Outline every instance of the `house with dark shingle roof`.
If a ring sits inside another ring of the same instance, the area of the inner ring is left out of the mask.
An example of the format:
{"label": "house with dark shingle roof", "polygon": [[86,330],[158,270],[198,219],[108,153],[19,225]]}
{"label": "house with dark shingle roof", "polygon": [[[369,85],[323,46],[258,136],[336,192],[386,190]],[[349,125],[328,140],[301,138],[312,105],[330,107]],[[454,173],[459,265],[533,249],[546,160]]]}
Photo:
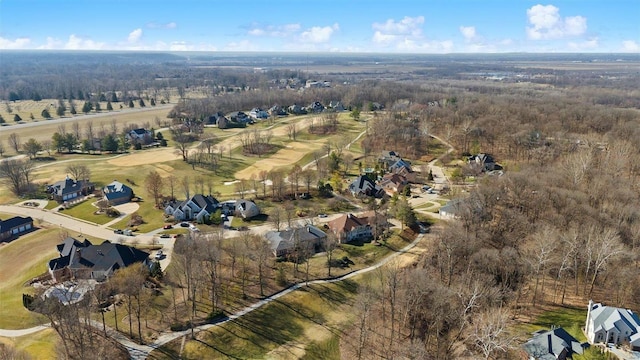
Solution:
{"label": "house with dark shingle roof", "polygon": [[200,222],[204,222],[204,219],[208,217],[217,210],[219,206],[219,202],[212,195],[205,196],[201,194],[197,194],[188,199],[181,202],[182,203],[173,202],[165,207],[165,214],[173,216],[178,221],[186,220],[189,221],[194,220]]}
{"label": "house with dark shingle roof", "polygon": [[361,175],[352,182],[349,186],[349,190],[353,196],[370,196],[378,198],[384,196],[384,191],[381,186],[377,184],[368,177],[363,175]]}
{"label": "house with dark shingle roof", "polygon": [[13,238],[23,233],[33,230],[33,219],[30,217],[25,217],[15,216],[17,217],[10,218],[6,220],[0,220],[0,242],[2,242]]}
{"label": "house with dark shingle roof", "polygon": [[48,264],[48,270],[54,280],[59,282],[68,279],[94,279],[100,281],[104,280],[113,275],[116,270],[129,266],[136,263],[143,263],[149,266],[149,253],[121,244],[116,244],[106,241],[99,245],[93,245],[86,240],[82,242],[70,237],[61,244],[56,246],[60,254],[58,258],[50,260]]}
{"label": "house with dark shingle roof", "polygon": [[154,136],[152,131],[141,128],[136,128],[138,129],[133,129],[128,132],[126,136],[132,144],[140,143],[144,145],[149,144],[153,141]]}
{"label": "house with dark shingle roof", "polygon": [[133,190],[129,187],[115,180],[113,182],[107,185],[102,189],[104,197],[109,203],[113,205],[117,205],[129,202],[134,196]]}
{"label": "house with dark shingle roof", "polygon": [[560,360],[571,359],[573,354],[583,354],[584,346],[562,328],[557,328],[547,331],[542,330],[534,333],[534,337],[527,341],[523,346],[524,351],[527,353],[530,360]]}
{"label": "house with dark shingle roof", "polygon": [[320,249],[327,236],[323,231],[316,227],[311,225],[305,225],[304,227],[284,230],[285,231],[270,231],[265,234],[266,238],[275,257],[280,257],[285,256],[294,252],[297,250],[302,250],[305,254],[310,255],[316,252],[317,249]]}
{"label": "house with dark shingle roof", "polygon": [[634,350],[640,350],[640,318],[636,313],[629,309],[605,306],[600,303],[594,303],[590,300],[588,306],[588,310],[585,331],[589,343],[593,344],[602,343],[619,345],[628,342]]}
{"label": "house with dark shingle roof", "polygon": [[47,185],[46,189],[49,194],[51,194],[52,199],[60,203],[77,198],[78,197],[87,195],[95,189],[94,184],[86,180],[74,180],[67,176],[65,179],[57,182],[52,185]]}

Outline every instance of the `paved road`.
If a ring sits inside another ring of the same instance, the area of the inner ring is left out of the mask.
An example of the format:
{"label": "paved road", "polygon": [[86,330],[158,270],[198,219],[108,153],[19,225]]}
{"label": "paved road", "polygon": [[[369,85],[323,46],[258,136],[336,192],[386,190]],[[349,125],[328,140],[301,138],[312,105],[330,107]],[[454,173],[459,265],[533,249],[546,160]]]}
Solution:
{"label": "paved road", "polygon": [[144,108],[125,109],[117,111],[105,112],[83,115],[79,115],[72,117],[59,118],[45,121],[31,122],[27,122],[20,124],[16,124],[9,126],[4,126],[0,127],[0,132],[13,132],[18,129],[35,127],[45,125],[58,124],[81,120],[92,119],[109,118],[121,114],[126,114],[144,112],[172,108],[175,104],[167,104],[163,105],[158,105],[154,107],[149,106]]}

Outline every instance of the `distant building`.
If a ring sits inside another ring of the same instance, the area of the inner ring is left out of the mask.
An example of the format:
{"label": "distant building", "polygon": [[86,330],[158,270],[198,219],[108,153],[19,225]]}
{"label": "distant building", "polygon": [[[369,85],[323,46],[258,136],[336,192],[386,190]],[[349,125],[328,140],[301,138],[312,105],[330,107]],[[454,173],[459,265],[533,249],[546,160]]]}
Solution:
{"label": "distant building", "polygon": [[370,240],[373,236],[373,230],[367,218],[361,218],[349,213],[350,214],[344,214],[337,218],[328,222],[327,225],[329,228],[336,236],[341,243],[346,243],[358,240]]}
{"label": "distant building", "polygon": [[146,145],[152,143],[154,138],[153,132],[149,130],[142,128],[133,129],[128,132],[126,136],[132,144],[141,143],[139,144]]}
{"label": "distant building", "polygon": [[165,207],[165,214],[173,216],[175,220],[180,221],[186,220],[189,221],[194,220],[198,222],[204,222],[206,218],[210,217],[218,208],[219,202],[212,195],[207,196],[196,194],[190,198],[179,203],[177,202],[172,202]]}
{"label": "distant building", "polygon": [[353,196],[361,196],[382,197],[385,193],[381,186],[380,186],[366,176],[362,175],[355,179],[349,186],[349,190]]}

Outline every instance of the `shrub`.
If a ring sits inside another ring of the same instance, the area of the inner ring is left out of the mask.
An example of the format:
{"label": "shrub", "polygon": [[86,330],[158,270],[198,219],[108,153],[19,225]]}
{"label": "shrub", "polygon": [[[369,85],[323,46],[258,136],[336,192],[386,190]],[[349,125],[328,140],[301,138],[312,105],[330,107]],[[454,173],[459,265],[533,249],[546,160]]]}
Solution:
{"label": "shrub", "polygon": [[209,323],[213,323],[224,318],[227,315],[225,315],[223,310],[219,309],[216,309],[207,315],[206,321]]}
{"label": "shrub", "polygon": [[110,208],[106,210],[106,215],[109,217],[115,217],[113,218],[120,216],[120,212],[116,209],[114,208]]}

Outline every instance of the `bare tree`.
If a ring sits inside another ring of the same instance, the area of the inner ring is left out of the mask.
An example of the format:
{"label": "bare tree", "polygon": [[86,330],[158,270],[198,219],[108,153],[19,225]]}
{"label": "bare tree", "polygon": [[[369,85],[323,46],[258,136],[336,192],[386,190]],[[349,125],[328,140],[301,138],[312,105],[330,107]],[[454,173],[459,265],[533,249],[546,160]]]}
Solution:
{"label": "bare tree", "polygon": [[8,139],[9,145],[13,148],[16,153],[20,153],[19,152],[21,145],[20,138],[18,134],[16,133],[11,133],[10,135],[9,133]]}
{"label": "bare tree", "polygon": [[468,336],[467,339],[479,352],[485,359],[489,359],[497,352],[501,352],[505,353],[512,348],[516,340],[514,336],[508,333],[509,321],[510,315],[506,309],[499,308],[488,310],[476,316],[474,323],[473,329]]}
{"label": "bare tree", "polygon": [[186,198],[186,199],[190,199],[190,181],[188,176],[184,176],[181,181],[181,185]]}
{"label": "bare tree", "polygon": [[155,202],[155,206],[158,207],[159,205],[159,200],[161,196],[164,185],[164,180],[157,171],[153,170],[149,172],[149,173],[145,179],[145,186],[148,194],[153,197]]}
{"label": "bare tree", "polygon": [[175,199],[175,188],[177,184],[178,179],[173,175],[170,175],[166,180],[167,184],[169,187],[171,199]]}
{"label": "bare tree", "polygon": [[277,206],[272,208],[269,214],[269,218],[273,225],[276,229],[276,231],[280,231],[282,219],[282,215],[280,207]]}
{"label": "bare tree", "polygon": [[33,170],[33,163],[29,160],[15,160],[10,159],[0,162],[0,178],[10,189],[15,195],[21,195],[30,191],[31,183],[31,174]]}
{"label": "bare tree", "polygon": [[532,303],[535,307],[537,296],[538,286],[541,275],[543,278],[543,284],[542,288],[543,298],[544,300],[544,275],[546,272],[546,267],[551,261],[557,246],[558,240],[558,236],[554,229],[548,226],[546,226],[538,233],[534,235],[532,241],[528,242],[529,247],[527,248],[525,258],[530,264],[535,276],[535,283]]}
{"label": "bare tree", "polygon": [[616,231],[610,228],[605,229],[604,231],[592,226],[587,235],[587,242],[585,247],[586,255],[585,286],[586,288],[586,278],[591,277],[588,295],[591,297],[598,274],[603,271],[607,264],[612,260],[623,253],[624,248]]}
{"label": "bare tree", "polygon": [[269,178],[269,172],[265,170],[261,170],[259,173],[259,177],[261,184],[262,182],[263,198],[266,197],[266,191],[267,181]]}

